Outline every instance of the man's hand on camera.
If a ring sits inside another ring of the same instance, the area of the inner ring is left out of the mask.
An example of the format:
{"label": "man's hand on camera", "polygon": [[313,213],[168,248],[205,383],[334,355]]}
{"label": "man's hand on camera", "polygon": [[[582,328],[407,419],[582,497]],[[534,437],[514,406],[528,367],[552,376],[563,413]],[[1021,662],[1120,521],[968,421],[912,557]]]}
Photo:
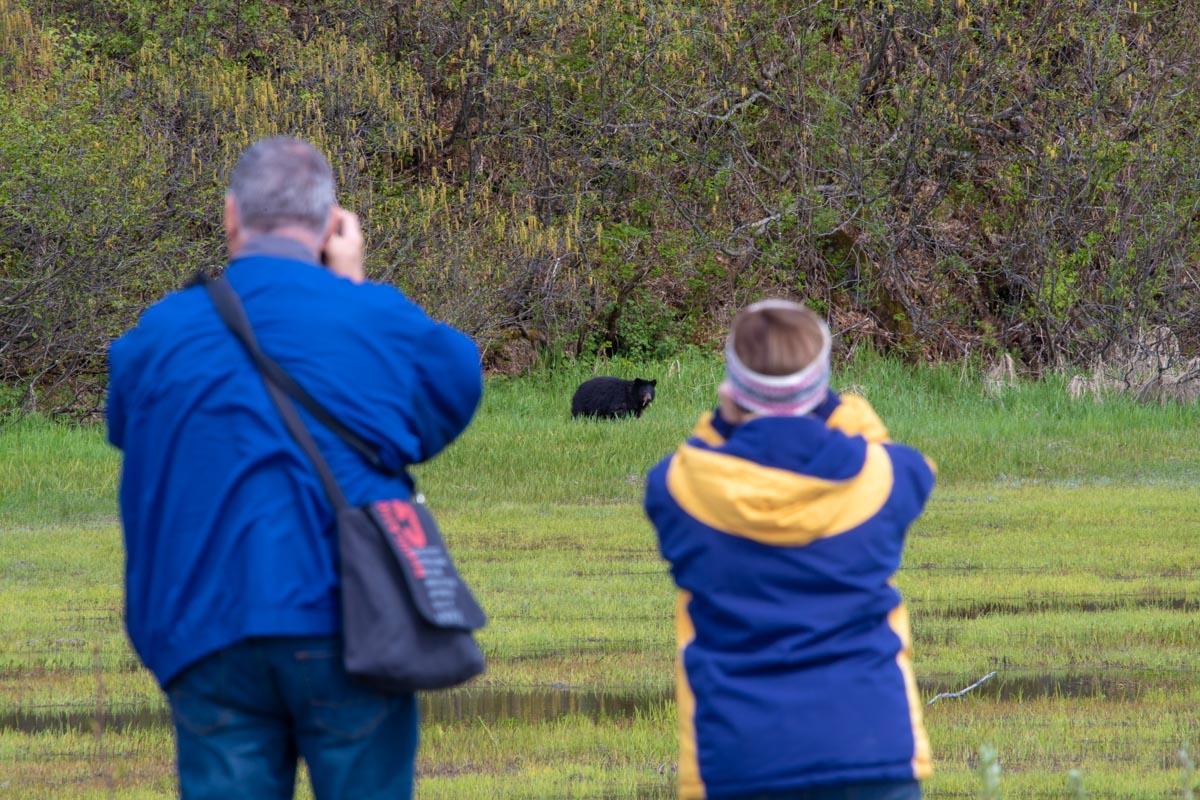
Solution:
{"label": "man's hand on camera", "polygon": [[324,262],[331,271],[356,283],[360,283],[366,280],[364,268],[364,240],[359,220],[355,214],[336,205],[332,211],[334,219],[333,232],[324,247]]}

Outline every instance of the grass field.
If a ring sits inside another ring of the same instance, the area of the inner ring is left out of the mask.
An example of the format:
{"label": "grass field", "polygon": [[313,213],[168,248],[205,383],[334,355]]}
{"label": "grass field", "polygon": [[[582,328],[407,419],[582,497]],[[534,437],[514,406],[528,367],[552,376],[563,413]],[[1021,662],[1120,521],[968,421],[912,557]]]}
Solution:
{"label": "grass field", "polygon": [[[1060,378],[989,391],[965,369],[908,367],[867,355],[837,374],[837,386],[853,386],[873,402],[897,439],[916,445],[939,463],[939,483],[924,517],[914,526],[898,582],[911,609],[918,679],[925,702],[997,673],[974,691],[925,708],[938,773],[926,786],[927,798],[984,797],[981,748],[994,747],[1005,797],[1181,798],[1194,779],[1179,752],[1200,743],[1200,678],[1196,666],[1200,602],[1198,408],[1070,400]],[[676,446],[713,399],[720,364],[697,358],[647,367],[612,362],[602,372],[658,379],[658,400],[641,419],[607,423],[569,420],[570,392],[591,371],[573,367],[489,382],[482,409],[468,434],[417,474],[461,564],[492,618],[480,637],[491,662],[486,676],[464,690],[425,696],[418,798],[667,798],[673,795],[675,750],[671,673],[674,590],[640,508],[645,469]],[[122,553],[114,501],[119,462],[99,428],[10,419],[0,431],[0,797],[143,798],[173,797],[172,744],[161,697],[128,648],[121,625]]]}

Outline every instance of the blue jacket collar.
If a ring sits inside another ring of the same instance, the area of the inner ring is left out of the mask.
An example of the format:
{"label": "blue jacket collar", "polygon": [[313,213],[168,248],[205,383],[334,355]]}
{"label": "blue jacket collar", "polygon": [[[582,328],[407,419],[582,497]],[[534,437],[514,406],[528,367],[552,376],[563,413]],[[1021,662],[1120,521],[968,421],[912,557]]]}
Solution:
{"label": "blue jacket collar", "polygon": [[236,260],[258,256],[281,258],[319,265],[317,254],[305,245],[294,239],[288,237],[269,234],[265,234],[254,237],[247,242],[239,253]]}

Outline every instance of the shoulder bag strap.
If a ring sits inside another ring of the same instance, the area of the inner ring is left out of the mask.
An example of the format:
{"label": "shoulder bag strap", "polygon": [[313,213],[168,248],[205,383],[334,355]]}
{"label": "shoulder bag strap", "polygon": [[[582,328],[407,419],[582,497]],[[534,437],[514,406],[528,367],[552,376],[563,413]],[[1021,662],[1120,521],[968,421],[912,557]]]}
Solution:
{"label": "shoulder bag strap", "polygon": [[[287,375],[279,365],[261,351],[240,300],[225,279],[205,280],[204,285],[222,318],[251,355],[264,379],[264,383],[285,424],[291,435],[312,461],[322,484],[336,511],[340,511],[349,505],[327,462],[321,453],[288,394],[277,380],[274,371]],[[274,365],[275,370],[269,371],[264,364]]]}
{"label": "shoulder bag strap", "polygon": [[334,416],[299,384],[273,359],[262,351],[258,346],[239,298],[225,278],[212,279],[201,273],[196,276],[196,282],[203,283],[222,318],[246,347],[262,374],[272,380],[292,398],[360,455],[375,470],[390,477],[400,475],[400,471],[388,467],[383,461],[378,450]]}

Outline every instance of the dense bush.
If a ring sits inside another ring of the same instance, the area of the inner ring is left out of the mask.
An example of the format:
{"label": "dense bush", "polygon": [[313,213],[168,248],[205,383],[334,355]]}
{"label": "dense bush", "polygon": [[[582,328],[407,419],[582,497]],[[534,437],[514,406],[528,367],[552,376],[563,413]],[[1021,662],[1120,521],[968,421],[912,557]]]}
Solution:
{"label": "dense bush", "polygon": [[829,315],[848,341],[864,338],[914,358],[986,358],[1009,352],[1034,369],[1091,360],[1151,325],[1170,325],[1190,355],[1200,340],[1196,270],[1200,156],[1195,151],[1199,9],[1160,0],[829,0],[811,3],[590,0],[328,1],[221,0],[0,0],[0,382],[28,403],[61,406],[100,396],[106,344],[150,302],[223,257],[218,215],[225,174],[239,150],[260,136],[282,131],[310,138],[334,161],[345,203],[365,218],[371,277],[397,283],[437,315],[472,333],[496,368],[508,365],[517,345],[575,356],[608,353],[657,358],[715,340],[737,307],[767,292],[801,296]]}

